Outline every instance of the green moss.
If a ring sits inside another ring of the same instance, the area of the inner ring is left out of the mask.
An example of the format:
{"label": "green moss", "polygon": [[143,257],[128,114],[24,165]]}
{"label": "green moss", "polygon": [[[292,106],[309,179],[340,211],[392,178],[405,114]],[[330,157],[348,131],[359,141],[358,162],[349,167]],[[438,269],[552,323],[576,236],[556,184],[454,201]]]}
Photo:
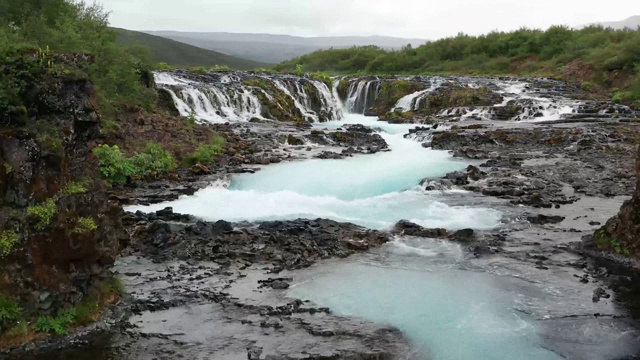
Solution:
{"label": "green moss", "polygon": [[74,195],[83,194],[87,192],[86,185],[82,182],[72,182],[74,181],[67,183],[64,189],[63,188],[63,193],[66,195]]}
{"label": "green moss", "polygon": [[13,168],[10,164],[6,163],[4,164],[5,170],[5,174],[7,174],[7,175],[13,172]]}
{"label": "green moss", "polygon": [[57,211],[56,206],[54,199],[49,199],[42,204],[28,207],[27,210],[28,215],[36,219],[37,221],[35,228],[36,230],[41,231],[50,225]]}
{"label": "green moss", "polygon": [[18,234],[14,231],[11,230],[0,233],[0,258],[7,256],[13,249],[15,245],[19,242],[20,238]]}
{"label": "green moss", "polygon": [[73,233],[78,234],[87,234],[92,232],[98,229],[98,227],[94,220],[90,218],[83,217],[76,219],[76,224],[74,229],[72,231]]}
{"label": "green moss", "polygon": [[341,79],[338,84],[337,91],[341,99],[344,100],[346,99],[348,95],[347,92],[350,84],[348,80],[344,79]]}
{"label": "green moss", "polygon": [[246,86],[257,87],[266,90],[270,89],[270,85],[264,80],[259,80],[256,79],[252,80],[243,80],[242,83]]}

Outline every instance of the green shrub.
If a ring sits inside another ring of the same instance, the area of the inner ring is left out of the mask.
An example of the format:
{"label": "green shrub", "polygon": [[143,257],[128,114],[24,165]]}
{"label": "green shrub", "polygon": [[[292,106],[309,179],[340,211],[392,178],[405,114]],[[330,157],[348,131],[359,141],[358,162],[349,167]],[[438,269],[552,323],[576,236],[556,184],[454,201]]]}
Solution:
{"label": "green shrub", "polygon": [[22,312],[22,308],[20,307],[18,302],[15,300],[2,295],[0,295],[0,324],[5,324],[17,320],[20,316]]}
{"label": "green shrub", "polygon": [[74,323],[76,316],[76,309],[67,309],[59,312],[57,317],[43,316],[38,317],[34,325],[33,324],[33,329],[38,332],[49,333],[53,332],[57,335],[64,335],[68,333],[68,329],[70,325]]}
{"label": "green shrub", "polygon": [[83,194],[87,192],[86,185],[82,182],[72,182],[74,181],[67,183],[64,189],[63,188],[63,193],[66,195],[72,195]]}
{"label": "green shrub", "polygon": [[18,234],[14,231],[11,230],[0,233],[0,258],[7,256],[12,250],[15,245],[19,242],[20,238]]}
{"label": "green shrub", "polygon": [[35,227],[35,229],[41,231],[45,229],[52,221],[57,211],[56,206],[55,200],[50,198],[47,201],[40,205],[36,205],[28,207],[27,210],[28,215],[29,215],[37,220]]}
{"label": "green shrub", "polygon": [[191,165],[196,165],[194,164],[200,163],[204,164],[211,163],[215,157],[223,153],[223,148],[222,146],[225,141],[223,137],[215,136],[209,144],[204,144],[199,146],[194,153],[187,158],[187,162]]}
{"label": "green shrub", "polygon": [[146,177],[152,175],[166,173],[175,169],[176,165],[176,161],[170,153],[162,148],[160,144],[152,142],[146,144],[144,152],[135,156],[130,159],[133,166],[135,175]]}
{"label": "green shrub", "polygon": [[97,225],[93,219],[84,217],[81,217],[77,219],[75,227],[72,231],[73,233],[78,234],[86,234],[94,231],[97,230],[98,226]]}
{"label": "green shrub", "polygon": [[92,151],[99,161],[100,173],[102,177],[112,184],[117,185],[121,185],[126,184],[130,176],[134,175],[135,171],[134,167],[129,159],[127,159],[117,145],[109,146],[105,144],[95,147]]}

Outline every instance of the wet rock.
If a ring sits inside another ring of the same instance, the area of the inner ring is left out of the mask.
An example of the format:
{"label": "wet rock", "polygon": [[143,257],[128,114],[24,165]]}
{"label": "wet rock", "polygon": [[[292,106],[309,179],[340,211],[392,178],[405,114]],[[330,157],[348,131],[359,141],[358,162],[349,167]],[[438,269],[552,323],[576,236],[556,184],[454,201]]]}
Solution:
{"label": "wet rock", "polygon": [[600,301],[600,299],[605,298],[607,299],[611,297],[610,296],[605,290],[600,287],[599,287],[594,290],[592,299],[594,303],[596,303]]}
{"label": "wet rock", "polygon": [[468,174],[464,172],[460,171],[455,171],[457,172],[453,172],[446,174],[445,178],[451,181],[452,181],[454,185],[458,185],[459,186],[468,184]]}
{"label": "wet rock", "polygon": [[393,232],[399,234],[409,236],[423,237],[428,238],[444,238],[449,236],[449,232],[444,229],[428,229],[414,223],[404,220],[400,220],[395,226]]}
{"label": "wet rock", "polygon": [[472,229],[464,229],[454,232],[449,238],[453,241],[466,243],[467,242],[471,242],[475,240],[475,231]]}
{"label": "wet rock", "polygon": [[539,225],[552,224],[556,224],[560,223],[565,220],[565,217],[561,216],[549,216],[541,214],[539,214],[540,215],[526,217],[528,218],[527,219],[530,223]]}

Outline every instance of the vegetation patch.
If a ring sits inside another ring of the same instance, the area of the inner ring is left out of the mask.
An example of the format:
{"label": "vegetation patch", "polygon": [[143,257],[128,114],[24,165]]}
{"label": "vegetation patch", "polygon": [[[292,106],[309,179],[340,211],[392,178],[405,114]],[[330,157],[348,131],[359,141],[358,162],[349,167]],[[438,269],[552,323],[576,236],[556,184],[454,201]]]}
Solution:
{"label": "vegetation patch", "polygon": [[92,151],[99,161],[100,172],[103,178],[113,185],[122,185],[127,183],[130,177],[153,177],[173,171],[177,164],[174,158],[168,151],[164,150],[159,143],[150,142],[145,146],[145,150],[141,153],[129,158],[127,158],[117,145],[110,146],[105,144],[96,146]]}
{"label": "vegetation patch", "polygon": [[90,218],[83,217],[76,219],[76,223],[74,229],[71,231],[76,234],[87,234],[92,232],[98,229],[98,227],[94,220]]}
{"label": "vegetation patch", "polygon": [[9,231],[4,231],[0,233],[0,258],[7,256],[13,249],[15,245],[19,242],[20,238],[16,232],[12,230],[7,230]]}
{"label": "vegetation patch", "polygon": [[27,214],[36,220],[35,229],[41,231],[47,228],[51,223],[57,211],[56,204],[54,199],[50,198],[43,203],[39,205],[35,205],[27,208]]}
{"label": "vegetation patch", "polygon": [[70,325],[74,323],[76,316],[75,309],[72,308],[59,311],[56,317],[46,316],[39,316],[33,326],[33,328],[36,332],[49,333],[54,333],[57,335],[63,335],[68,334]]}
{"label": "vegetation patch", "polygon": [[584,87],[594,91],[608,88],[615,102],[640,105],[640,51],[640,32],[635,29],[616,30],[599,26],[590,26],[577,30],[562,26],[553,26],[546,30],[522,29],[510,32],[492,32],[478,37],[464,34],[429,42],[416,48],[408,46],[399,51],[390,51],[374,46],[365,46],[342,49],[320,50],[274,66],[278,71],[294,71],[301,65],[305,71],[324,71],[343,74],[414,74],[513,75],[550,76],[583,83]]}
{"label": "vegetation patch", "polygon": [[223,153],[223,146],[225,142],[225,139],[219,136],[214,136],[209,144],[204,144],[199,146],[194,153],[187,157],[187,163],[190,165],[194,165],[198,163],[203,164],[207,164],[212,162],[215,158]]}
{"label": "vegetation patch", "polygon": [[85,182],[75,182],[73,181],[66,184],[64,190],[63,188],[63,193],[66,195],[76,195],[83,194],[87,192],[87,188],[86,187]]}

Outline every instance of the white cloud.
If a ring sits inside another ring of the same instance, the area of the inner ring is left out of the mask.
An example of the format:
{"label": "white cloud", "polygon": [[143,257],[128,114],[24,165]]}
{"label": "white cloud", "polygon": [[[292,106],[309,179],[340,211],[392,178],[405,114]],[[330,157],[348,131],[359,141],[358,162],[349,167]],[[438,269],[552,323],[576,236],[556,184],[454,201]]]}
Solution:
{"label": "white cloud", "polygon": [[346,35],[381,35],[433,39],[454,35],[459,32],[479,34],[495,30],[512,30],[522,27],[546,28],[551,25],[560,24],[573,26],[600,21],[621,20],[631,15],[640,14],[640,4],[635,0],[583,0],[579,1],[547,0],[332,0],[102,0],[103,5],[111,12],[111,22],[113,26],[137,30],[217,31],[285,34],[305,36]]}

